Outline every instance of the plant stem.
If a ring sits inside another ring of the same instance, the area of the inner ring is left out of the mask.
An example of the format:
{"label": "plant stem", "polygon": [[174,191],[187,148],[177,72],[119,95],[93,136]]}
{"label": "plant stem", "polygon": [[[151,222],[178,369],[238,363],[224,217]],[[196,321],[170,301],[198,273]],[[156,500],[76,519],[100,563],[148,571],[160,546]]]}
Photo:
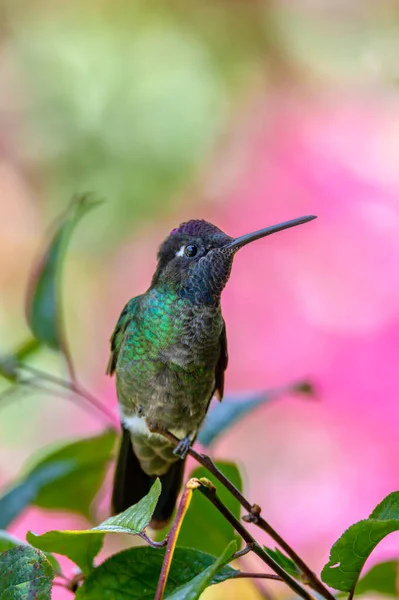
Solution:
{"label": "plant stem", "polygon": [[147,535],[144,531],[139,534],[138,535],[149,545],[154,548],[161,548],[167,546],[168,534],[163,541],[157,542],[148,537]]}
{"label": "plant stem", "polygon": [[244,526],[230,511],[221,501],[217,495],[216,490],[212,483],[204,479],[199,480],[200,485],[199,492],[203,493],[233,527],[244,540],[247,544],[251,544],[252,551],[266,564],[297,594],[305,600],[314,600],[314,597],[310,594],[277,563],[269,556],[247,530]]}
{"label": "plant stem", "polygon": [[[54,390],[54,388],[48,387],[46,385],[46,381],[41,381],[37,378],[31,377],[32,378],[20,379],[14,387],[6,389],[3,393],[0,394],[0,402],[2,407],[13,399],[13,397],[21,393],[22,390],[33,394],[36,392],[43,394],[51,395],[70,400],[85,410],[98,415],[98,413],[94,406],[88,403],[79,402],[75,394],[68,393],[68,390],[60,389]],[[107,416],[106,421],[108,425],[109,421]]]}
{"label": "plant stem", "polygon": [[52,586],[58,586],[68,590],[69,591],[71,591],[68,586],[67,583],[62,582],[58,581],[53,581],[52,584]]}
{"label": "plant stem", "polygon": [[358,581],[356,581],[349,593],[348,596],[347,600],[353,600],[354,594],[355,594],[355,590],[357,582]]}
{"label": "plant stem", "polygon": [[71,354],[68,347],[65,337],[65,330],[62,335],[61,348],[61,352],[63,353],[66,364],[71,380],[73,384],[78,384],[78,381],[74,365]]}
{"label": "plant stem", "polygon": [[240,572],[234,576],[234,579],[239,578],[247,578],[266,579],[270,580],[279,581],[281,582],[284,581],[282,578],[277,575],[271,574],[256,573],[244,572]]}
{"label": "plant stem", "polygon": [[38,378],[49,383],[53,384],[68,390],[77,395],[83,398],[87,401],[105,416],[114,428],[117,420],[115,416],[101,401],[88,391],[84,389],[80,383],[76,381],[68,381],[45,372],[41,370],[26,364],[21,364],[20,368],[30,372]]}
{"label": "plant stem", "polygon": [[174,520],[167,536],[166,550],[159,578],[154,600],[163,600],[165,588],[179,532],[185,515],[191,501],[193,490],[200,486],[197,480],[191,480],[186,484],[186,488],[181,497]]}
{"label": "plant stem", "polygon": [[231,561],[235,560],[244,556],[250,552],[253,550],[251,549],[253,549],[251,544],[247,544],[246,547],[241,550],[236,552],[231,558]]}
{"label": "plant stem", "polygon": [[269,523],[258,514],[251,512],[243,517],[245,521],[253,523],[268,534],[286,553],[291,558],[298,568],[306,578],[309,586],[325,598],[329,600],[335,600],[334,596],[329,591],[308,566],[285,540],[273,529]]}
{"label": "plant stem", "polygon": [[[327,600],[335,600],[334,597],[308,566],[291,547],[271,526],[267,521],[260,516],[261,509],[258,505],[250,503],[243,495],[216,466],[208,455],[202,454],[190,447],[188,454],[193,457],[196,461],[207,469],[211,473],[227,488],[243,507],[249,512],[243,519],[254,524],[267,533],[286,553],[293,561],[306,578],[308,585]],[[175,445],[179,444],[179,439],[169,432],[159,430],[158,432]]]}

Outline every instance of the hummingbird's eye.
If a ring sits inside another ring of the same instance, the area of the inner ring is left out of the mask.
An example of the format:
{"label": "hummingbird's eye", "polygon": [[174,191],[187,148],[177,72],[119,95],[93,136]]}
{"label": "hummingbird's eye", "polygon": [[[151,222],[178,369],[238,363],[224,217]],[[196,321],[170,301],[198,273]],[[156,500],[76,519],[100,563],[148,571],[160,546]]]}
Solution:
{"label": "hummingbird's eye", "polygon": [[196,256],[198,250],[197,246],[193,245],[190,244],[185,247],[185,255],[190,258]]}

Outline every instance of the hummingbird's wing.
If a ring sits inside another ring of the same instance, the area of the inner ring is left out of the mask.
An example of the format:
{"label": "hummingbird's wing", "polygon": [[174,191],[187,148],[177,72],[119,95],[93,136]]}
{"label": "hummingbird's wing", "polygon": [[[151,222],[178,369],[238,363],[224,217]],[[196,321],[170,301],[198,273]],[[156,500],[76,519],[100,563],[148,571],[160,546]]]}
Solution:
{"label": "hummingbird's wing", "polygon": [[119,318],[116,326],[110,340],[111,346],[111,353],[105,374],[112,376],[115,370],[118,357],[122,344],[125,331],[132,318],[134,317],[140,296],[131,299],[125,306]]}
{"label": "hummingbird's wing", "polygon": [[224,374],[228,364],[228,355],[227,342],[226,329],[225,322],[223,322],[223,328],[220,337],[220,352],[219,359],[216,365],[215,372],[215,388],[214,393],[218,398],[221,402],[224,392]]}

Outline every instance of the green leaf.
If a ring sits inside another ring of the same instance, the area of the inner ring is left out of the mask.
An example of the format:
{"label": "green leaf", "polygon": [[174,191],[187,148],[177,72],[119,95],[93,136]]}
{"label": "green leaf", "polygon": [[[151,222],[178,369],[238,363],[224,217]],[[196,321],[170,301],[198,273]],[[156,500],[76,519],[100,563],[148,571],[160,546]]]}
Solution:
{"label": "green leaf", "polygon": [[286,571],[290,575],[295,578],[300,578],[301,574],[300,570],[297,567],[291,558],[288,557],[279,550],[278,548],[272,549],[265,547],[264,548],[267,554]]}
{"label": "green leaf", "polygon": [[4,552],[0,554],[0,596],[1,600],[26,600],[30,599],[41,600],[51,600],[51,589],[53,577],[53,572],[51,566],[45,556],[38,550],[26,545],[21,545]]}
{"label": "green leaf", "polygon": [[372,568],[370,570],[359,582],[356,587],[356,595],[366,594],[372,592],[396,597],[398,593],[399,567],[399,563],[395,561],[390,561],[378,564]]}
{"label": "green leaf", "polygon": [[[10,549],[14,547],[24,545],[28,545],[25,541],[20,540],[8,532],[4,530],[0,530],[0,553]],[[46,557],[50,563],[55,573],[60,573],[60,566],[58,562],[55,558],[51,553],[44,553]]]}
{"label": "green leaf", "polygon": [[321,577],[325,583],[338,590],[350,592],[355,588],[362,569],[367,559],[376,546],[384,537],[393,532],[399,530],[399,492],[393,492],[384,499],[375,509],[368,519],[363,520],[349,527],[331,548],[329,561],[322,570]]}
{"label": "green leaf", "polygon": [[100,525],[93,528],[94,531],[101,531],[107,533],[127,533],[134,534],[141,533],[150,521],[161,493],[161,483],[157,478],[147,495],[140,500],[140,501],[123,512],[106,520]]}
{"label": "green leaf", "polygon": [[60,462],[46,465],[36,469],[34,473],[27,475],[23,481],[5,493],[0,499],[0,528],[4,529],[28,506],[34,503],[42,487],[50,486],[69,474],[73,469],[72,463],[64,463]]}
{"label": "green leaf", "polygon": [[[77,591],[76,600],[127,600],[153,600],[165,552],[164,549],[155,549],[151,547],[135,547],[110,557],[95,569]],[[166,587],[166,594],[171,594],[178,588],[192,580],[215,562],[217,558],[211,555],[189,548],[176,547]],[[215,584],[236,576],[239,572],[228,566],[223,566],[213,577],[210,583]]]}
{"label": "green leaf", "polygon": [[50,551],[54,553],[66,556],[79,566],[83,573],[87,574],[93,569],[93,561],[102,548],[104,534],[97,533],[95,534],[88,530],[80,531],[50,531],[42,535],[37,535],[30,531],[27,534],[27,540],[31,545],[44,551]]}
{"label": "green leaf", "polygon": [[90,506],[103,481],[115,442],[116,434],[113,430],[108,430],[100,435],[61,446],[47,454],[39,460],[26,472],[22,481],[15,486],[0,498],[0,528],[4,529],[28,506],[32,504],[45,508],[73,511],[90,518]]}
{"label": "green leaf", "polygon": [[37,352],[41,345],[39,341],[35,339],[29,339],[18,347],[15,351],[0,357],[0,375],[12,382],[17,382],[19,377],[18,368],[21,362],[33,354]]}
{"label": "green leaf", "polygon": [[[193,547],[203,551],[218,555],[222,554],[227,545],[236,535],[234,529],[205,497],[199,493],[194,493],[189,509],[186,514],[179,535],[178,541],[179,545]],[[199,467],[190,473],[190,477],[200,478],[205,477],[211,480],[217,488],[218,495],[221,500],[238,519],[240,518],[240,503],[203,467]],[[242,492],[242,481],[239,469],[234,463],[218,461],[216,465],[223,473],[238,489]]]}
{"label": "green leaf", "polygon": [[223,566],[224,566],[228,563],[235,551],[237,546],[235,541],[232,541],[227,547],[221,556],[211,565],[205,569],[190,581],[177,589],[171,594],[166,596],[165,600],[197,600],[205,589],[211,585],[214,578]]}
{"label": "green leaf", "polygon": [[41,486],[33,503],[39,507],[49,509],[66,510],[78,513],[90,519],[91,515],[91,505],[103,482],[109,462],[111,461],[116,439],[116,431],[109,429],[97,436],[72,442],[62,446],[46,455],[31,470],[29,476],[33,475],[44,466],[54,464],[70,466],[58,480]]}
{"label": "green leaf", "polygon": [[8,532],[4,530],[0,530],[0,552],[3,552],[12,548],[16,546],[24,545],[25,542],[22,541],[17,538]]}
{"label": "green leaf", "polygon": [[148,494],[137,503],[122,513],[108,519],[101,524],[89,530],[50,531],[42,535],[37,535],[32,532],[28,532],[27,539],[32,545],[45,551],[49,551],[66,556],[76,563],[86,575],[93,569],[93,560],[101,549],[105,533],[124,533],[135,535],[141,533],[150,521],[161,492],[161,484],[157,478]]}
{"label": "green leaf", "polygon": [[309,395],[313,395],[313,389],[309,382],[299,382],[282,388],[254,393],[243,393],[227,395],[222,402],[215,405],[207,414],[198,436],[198,441],[205,447],[211,446],[216,440],[221,435],[228,429],[232,427],[235,423],[260,406],[268,403],[288,393],[299,393]]}
{"label": "green leaf", "polygon": [[36,339],[54,349],[61,350],[65,348],[62,325],[60,302],[60,281],[62,264],[69,240],[75,227],[83,216],[90,210],[99,204],[88,195],[82,195],[73,200],[60,222],[48,246],[39,261],[31,276],[26,303],[26,316],[31,329]]}

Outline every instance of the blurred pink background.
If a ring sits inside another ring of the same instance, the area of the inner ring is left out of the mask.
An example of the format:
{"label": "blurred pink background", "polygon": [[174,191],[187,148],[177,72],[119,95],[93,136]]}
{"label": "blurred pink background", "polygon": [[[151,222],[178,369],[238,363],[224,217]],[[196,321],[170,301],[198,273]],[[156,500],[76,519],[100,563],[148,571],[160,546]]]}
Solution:
{"label": "blurred pink background", "polygon": [[[371,3],[316,3],[296,2],[294,7],[272,7],[281,38],[267,48],[260,47],[243,70],[236,73],[235,92],[220,109],[225,114],[203,154],[194,161],[195,167],[168,194],[167,201],[160,192],[149,214],[134,215],[109,189],[106,194],[107,206],[81,224],[69,256],[65,282],[66,319],[73,354],[83,380],[116,409],[114,382],[104,376],[111,331],[126,300],[146,289],[154,269],[157,246],[175,225],[189,218],[206,218],[233,236],[305,214],[317,214],[317,221],[253,244],[237,256],[222,304],[227,326],[230,360],[227,375],[227,391],[266,389],[308,376],[317,388],[317,401],[288,398],[257,411],[235,427],[214,448],[214,456],[236,460],[245,471],[247,496],[262,506],[262,515],[319,571],[328,558],[330,546],[349,524],[366,517],[384,496],[399,487],[398,445],[399,239],[399,102],[389,42],[391,20],[387,2],[379,9]],[[6,107],[14,96],[21,105],[0,135],[0,333],[4,352],[27,335],[22,315],[25,280],[48,221],[68,201],[64,190],[81,191],[88,182],[79,176],[68,185],[42,183],[51,178],[52,162],[43,150],[49,130],[31,131],[29,123],[37,124],[26,99],[21,102],[19,85],[28,86],[23,77],[26,64],[7,42],[2,56],[1,87]],[[70,403],[34,397],[4,407],[1,414],[0,481],[10,481],[33,449],[62,438],[69,438],[98,430],[103,424]],[[31,510],[16,522],[11,530],[23,539],[28,528],[40,533],[51,528],[86,526],[83,520]],[[227,583],[208,591],[206,597],[243,597],[257,597],[257,590],[247,581],[235,593]],[[392,535],[380,545],[374,557],[398,557],[398,535]],[[43,4],[40,10],[49,12],[57,36],[68,27]],[[360,15],[372,36],[359,39],[357,26]],[[57,370],[57,360],[50,352],[42,365]],[[341,23],[353,24],[353,38],[348,25],[344,43],[338,29]],[[104,195],[101,185],[89,178],[94,191]],[[224,3],[216,3],[222,28]],[[55,588],[54,599],[72,597]],[[112,213],[111,238],[107,239],[108,218]],[[279,595],[287,594],[281,586],[272,589]],[[82,23],[94,21],[82,11]],[[41,157],[33,159],[36,144]],[[59,196],[49,200],[55,188]],[[29,150],[19,145],[24,138]]]}

